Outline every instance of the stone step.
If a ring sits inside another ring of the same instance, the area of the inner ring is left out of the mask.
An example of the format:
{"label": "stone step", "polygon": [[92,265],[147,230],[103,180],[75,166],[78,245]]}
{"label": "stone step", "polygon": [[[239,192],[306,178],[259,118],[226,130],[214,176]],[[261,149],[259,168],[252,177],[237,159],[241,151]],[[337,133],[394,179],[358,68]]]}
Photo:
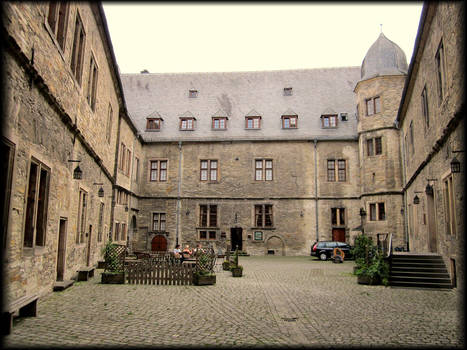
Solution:
{"label": "stone step", "polygon": [[393,281],[395,282],[390,282],[390,286],[402,287],[417,288],[422,288],[443,289],[452,289],[452,284],[450,283],[438,283],[418,282],[410,282],[404,281],[406,282],[398,281]]}
{"label": "stone step", "polygon": [[436,283],[452,283],[448,275],[448,277],[442,276],[444,277],[433,277],[415,276],[417,275],[412,276],[390,275],[389,280],[389,281],[392,285],[395,282],[403,282]]}
{"label": "stone step", "polygon": [[423,272],[416,270],[418,271],[414,271],[411,269],[407,270],[391,270],[390,272],[390,276],[394,276],[415,277],[419,277],[440,278],[449,278],[449,274],[445,271],[423,271]]}

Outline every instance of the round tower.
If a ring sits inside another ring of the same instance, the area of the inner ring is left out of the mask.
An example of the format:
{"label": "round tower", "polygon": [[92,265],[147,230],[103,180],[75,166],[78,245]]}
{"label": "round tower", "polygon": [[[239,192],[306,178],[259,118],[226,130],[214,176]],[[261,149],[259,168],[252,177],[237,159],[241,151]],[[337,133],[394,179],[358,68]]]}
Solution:
{"label": "round tower", "polygon": [[354,91],[356,93],[359,142],[361,190],[361,205],[364,210],[362,220],[364,232],[374,237],[376,243],[377,234],[393,233],[393,247],[403,246],[405,242],[403,217],[402,173],[399,140],[399,130],[395,127],[395,122],[408,69],[406,57],[401,48],[382,33],[368,51],[361,65],[361,79],[357,84]]}

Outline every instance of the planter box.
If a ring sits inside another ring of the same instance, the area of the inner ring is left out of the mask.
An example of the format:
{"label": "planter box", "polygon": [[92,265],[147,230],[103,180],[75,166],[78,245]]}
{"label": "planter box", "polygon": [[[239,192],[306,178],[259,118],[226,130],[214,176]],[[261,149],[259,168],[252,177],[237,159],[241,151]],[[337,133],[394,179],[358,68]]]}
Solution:
{"label": "planter box", "polygon": [[124,272],[120,273],[115,273],[103,272],[101,276],[101,283],[104,284],[124,284],[125,282],[125,274]]}
{"label": "planter box", "polygon": [[226,261],[225,260],[222,264],[223,270],[225,271],[229,271],[230,269],[230,262]]}
{"label": "planter box", "polygon": [[364,275],[360,275],[358,276],[357,277],[357,282],[360,284],[373,285],[377,285],[381,284],[381,280],[380,277],[369,278],[371,277]]}
{"label": "planter box", "polygon": [[194,286],[195,285],[199,286],[204,285],[214,285],[216,282],[216,275],[204,275],[194,274],[193,279]]}
{"label": "planter box", "polygon": [[232,273],[232,277],[242,277],[242,273],[243,269],[241,268],[233,267],[235,268],[231,268]]}

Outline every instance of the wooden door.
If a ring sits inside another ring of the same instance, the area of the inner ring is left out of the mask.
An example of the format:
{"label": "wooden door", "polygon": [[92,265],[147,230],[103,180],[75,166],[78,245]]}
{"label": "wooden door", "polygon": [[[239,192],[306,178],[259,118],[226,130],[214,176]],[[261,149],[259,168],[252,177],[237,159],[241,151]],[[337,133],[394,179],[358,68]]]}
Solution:
{"label": "wooden door", "polygon": [[345,228],[333,228],[332,231],[332,240],[334,241],[345,242]]}
{"label": "wooden door", "polygon": [[157,235],[152,239],[151,244],[151,250],[154,251],[167,251],[167,241],[165,237],[161,235]]}
{"label": "wooden door", "polygon": [[87,244],[87,266],[90,266],[91,248],[92,229],[92,225],[89,225],[89,230]]}
{"label": "wooden door", "polygon": [[432,252],[436,253],[437,251],[437,238],[436,221],[436,217],[434,203],[434,198],[433,194],[429,195],[430,194],[427,194],[427,198],[428,230],[428,243],[430,252]]}
{"label": "wooden door", "polygon": [[65,218],[61,218],[59,224],[59,239],[58,243],[57,264],[57,275],[56,277],[57,281],[63,281],[64,275],[65,263],[66,243],[67,223],[67,219]]}
{"label": "wooden door", "polygon": [[231,228],[231,250],[234,251],[235,251],[236,248],[238,248],[238,250],[242,250],[242,228]]}

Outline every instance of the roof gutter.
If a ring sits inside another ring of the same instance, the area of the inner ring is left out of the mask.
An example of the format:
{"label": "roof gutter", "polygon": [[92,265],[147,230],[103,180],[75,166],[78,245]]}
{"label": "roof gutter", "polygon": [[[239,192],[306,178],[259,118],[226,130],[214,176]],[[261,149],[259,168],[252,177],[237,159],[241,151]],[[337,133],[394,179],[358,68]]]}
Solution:
{"label": "roof gutter", "polygon": [[[424,29],[430,25],[433,18],[433,12],[438,4],[434,3],[424,2],[416,38],[414,52],[412,56],[402,94],[401,100],[395,122],[398,127],[404,118],[406,109],[406,101],[410,101],[410,96],[415,82],[413,78],[418,71],[420,63],[420,56],[422,55],[426,42],[426,36],[429,34]],[[427,16],[429,12],[431,16]]]}

